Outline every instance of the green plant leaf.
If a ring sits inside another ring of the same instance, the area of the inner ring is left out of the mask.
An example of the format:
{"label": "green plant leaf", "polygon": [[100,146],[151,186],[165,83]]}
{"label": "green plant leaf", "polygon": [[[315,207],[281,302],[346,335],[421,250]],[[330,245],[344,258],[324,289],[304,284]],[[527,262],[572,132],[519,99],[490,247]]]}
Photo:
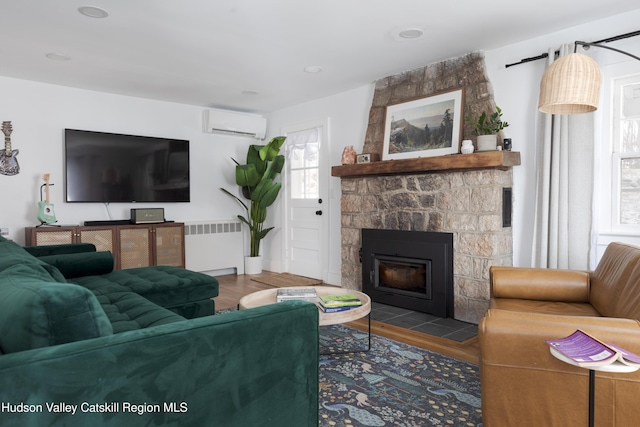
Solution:
{"label": "green plant leaf", "polygon": [[260,181],[261,176],[256,169],[255,165],[251,164],[243,165],[236,166],[236,184],[240,186],[247,186],[250,190],[257,185]]}
{"label": "green plant leaf", "polygon": [[271,227],[264,229],[255,235],[258,240],[261,240],[275,227]]}
{"label": "green plant leaf", "polygon": [[281,188],[282,183],[276,183],[269,187],[264,195],[260,201],[261,207],[265,208],[265,209],[273,204],[277,197]]}
{"label": "green plant leaf", "polygon": [[283,136],[278,136],[280,137],[275,137],[269,141],[266,145],[261,148],[259,153],[262,160],[271,161],[277,156],[281,147],[287,138]]}

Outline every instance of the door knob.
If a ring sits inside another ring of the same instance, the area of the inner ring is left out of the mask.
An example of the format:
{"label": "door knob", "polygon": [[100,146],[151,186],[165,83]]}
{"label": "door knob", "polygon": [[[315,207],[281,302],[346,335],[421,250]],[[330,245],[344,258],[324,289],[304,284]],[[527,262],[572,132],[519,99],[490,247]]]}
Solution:
{"label": "door knob", "polygon": [[315,212],[317,216],[318,214],[318,216],[322,215],[322,211],[320,210],[319,210]]}

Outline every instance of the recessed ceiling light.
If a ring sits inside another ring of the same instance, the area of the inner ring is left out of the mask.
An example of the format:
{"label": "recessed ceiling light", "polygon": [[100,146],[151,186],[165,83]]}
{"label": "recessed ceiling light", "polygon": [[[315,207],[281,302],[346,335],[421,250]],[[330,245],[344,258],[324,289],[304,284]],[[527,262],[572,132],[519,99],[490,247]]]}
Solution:
{"label": "recessed ceiling light", "polygon": [[308,66],[304,68],[304,71],[307,73],[316,74],[314,73],[319,73],[323,71],[322,67],[318,66]]}
{"label": "recessed ceiling light", "polygon": [[54,52],[50,53],[47,53],[46,56],[48,59],[56,61],[67,61],[71,60],[71,57],[70,56],[58,53],[52,53]]}
{"label": "recessed ceiling light", "polygon": [[91,6],[84,6],[78,8],[79,13],[80,13],[85,16],[93,18],[105,18],[109,16],[108,12],[105,10],[97,7]]}
{"label": "recessed ceiling light", "polygon": [[417,28],[408,28],[403,30],[399,31],[398,36],[405,39],[413,39],[421,37],[424,33],[423,29]]}

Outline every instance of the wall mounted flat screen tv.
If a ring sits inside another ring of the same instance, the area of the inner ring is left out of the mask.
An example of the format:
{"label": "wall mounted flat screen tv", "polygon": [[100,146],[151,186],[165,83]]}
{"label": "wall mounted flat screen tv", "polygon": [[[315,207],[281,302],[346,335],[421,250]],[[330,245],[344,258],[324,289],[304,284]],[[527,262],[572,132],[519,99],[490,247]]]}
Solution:
{"label": "wall mounted flat screen tv", "polygon": [[190,202],[189,140],[182,140],[65,129],[65,193],[67,202],[98,202],[102,203],[123,202]]}

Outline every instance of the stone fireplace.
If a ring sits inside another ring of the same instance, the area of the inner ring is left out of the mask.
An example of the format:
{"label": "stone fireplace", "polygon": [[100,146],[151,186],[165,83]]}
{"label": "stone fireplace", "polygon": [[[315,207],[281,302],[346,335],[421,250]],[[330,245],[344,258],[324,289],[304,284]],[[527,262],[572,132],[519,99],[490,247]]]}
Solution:
{"label": "stone fireplace", "polygon": [[[385,161],[363,164],[337,166],[332,169],[332,175],[341,178],[341,213],[342,287],[363,290],[363,265],[360,261],[363,229],[450,233],[453,243],[453,318],[477,324],[487,310],[489,301],[489,268],[493,265],[512,265],[511,195],[512,179],[511,167],[520,164],[519,152],[492,151],[472,154]],[[442,91],[465,88],[464,115],[474,115],[495,109],[491,87],[485,72],[483,55],[476,53],[385,78],[377,82],[363,152],[382,154],[385,114],[386,106]],[[463,139],[472,139],[470,129],[463,129]]]}

